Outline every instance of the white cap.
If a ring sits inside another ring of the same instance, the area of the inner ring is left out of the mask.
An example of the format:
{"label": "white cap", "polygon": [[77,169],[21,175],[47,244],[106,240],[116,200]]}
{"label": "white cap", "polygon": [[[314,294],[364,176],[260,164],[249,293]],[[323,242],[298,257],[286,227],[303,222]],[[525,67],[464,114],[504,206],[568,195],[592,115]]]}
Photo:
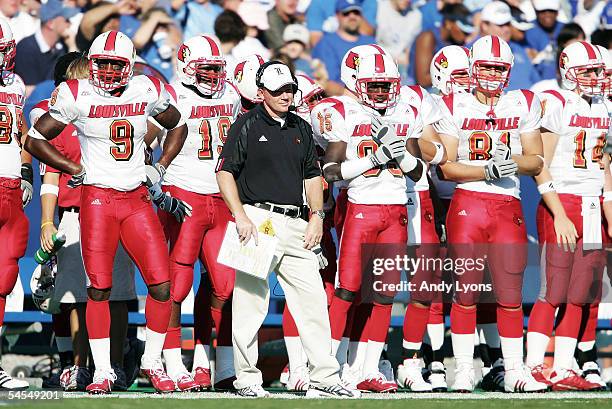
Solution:
{"label": "white cap", "polygon": [[510,23],[512,20],[512,16],[510,7],[505,3],[501,1],[494,1],[489,3],[482,9],[481,14],[481,20],[492,24],[501,26]]}
{"label": "white cap", "polygon": [[309,43],[309,31],[304,25],[298,24],[291,24],[287,25],[283,32],[283,40],[286,44],[286,42],[297,41],[302,43],[307,46]]}
{"label": "white cap", "polygon": [[298,85],[290,71],[289,67],[283,63],[277,62],[278,63],[271,64],[265,67],[257,87],[263,87],[270,91],[276,91],[288,84],[292,84],[295,91]]}
{"label": "white cap", "polygon": [[240,3],[238,8],[237,13],[241,18],[246,25],[250,27],[255,27],[262,31],[268,30],[270,28],[268,22],[267,13],[260,3],[256,2],[250,2],[244,1]]}
{"label": "white cap", "polygon": [[535,10],[537,11],[552,10],[559,11],[560,9],[560,0],[532,0],[533,5]]}

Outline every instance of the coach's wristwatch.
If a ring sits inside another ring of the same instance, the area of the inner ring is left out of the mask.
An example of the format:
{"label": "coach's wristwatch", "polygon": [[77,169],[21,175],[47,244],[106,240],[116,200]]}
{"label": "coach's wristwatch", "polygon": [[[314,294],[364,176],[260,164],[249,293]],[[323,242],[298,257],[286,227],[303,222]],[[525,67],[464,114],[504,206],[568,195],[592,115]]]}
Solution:
{"label": "coach's wristwatch", "polygon": [[322,219],[320,220],[324,220],[326,215],[324,210],[319,210],[311,212],[311,215],[316,215]]}

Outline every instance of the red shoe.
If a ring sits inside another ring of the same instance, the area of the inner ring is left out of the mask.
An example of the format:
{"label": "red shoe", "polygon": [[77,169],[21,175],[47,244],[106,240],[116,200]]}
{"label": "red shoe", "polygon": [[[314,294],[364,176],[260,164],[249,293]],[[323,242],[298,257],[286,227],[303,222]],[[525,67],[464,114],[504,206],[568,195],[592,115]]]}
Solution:
{"label": "red shoe", "polygon": [[236,379],[235,375],[230,377],[219,381],[215,383],[214,387],[215,391],[236,391],[236,389],[233,384],[233,383]]}
{"label": "red shoe", "polygon": [[554,384],[545,376],[544,372],[547,368],[543,365],[541,364],[531,368],[531,374],[534,379],[539,382],[545,384],[550,387],[549,388]]}
{"label": "red shoe", "polygon": [[196,367],[193,372],[193,378],[198,387],[199,391],[204,391],[210,389],[212,385],[211,382],[210,369],[201,367]]}
{"label": "red shoe", "polygon": [[86,387],[86,392],[90,394],[110,394],[112,390],[112,387],[116,377],[113,371],[104,371],[96,370],[94,374],[93,380],[91,384]]}
{"label": "red shoe", "polygon": [[150,369],[141,368],[141,372],[151,383],[155,390],[159,393],[169,393],[175,391],[175,384],[173,380],[167,375],[163,367],[157,366],[159,367]]}
{"label": "red shoe", "polygon": [[588,381],[572,370],[565,370],[558,373],[556,371],[552,373],[550,378],[553,383],[552,388],[553,391],[593,391],[600,390],[600,385]]}
{"label": "red shoe", "polygon": [[195,381],[190,374],[186,373],[180,373],[175,380],[176,390],[182,392],[197,391],[200,387]]}
{"label": "red shoe", "polygon": [[386,380],[382,374],[377,374],[373,377],[369,377],[362,381],[357,385],[357,389],[364,392],[387,393],[394,393],[397,391],[398,387],[395,382]]}

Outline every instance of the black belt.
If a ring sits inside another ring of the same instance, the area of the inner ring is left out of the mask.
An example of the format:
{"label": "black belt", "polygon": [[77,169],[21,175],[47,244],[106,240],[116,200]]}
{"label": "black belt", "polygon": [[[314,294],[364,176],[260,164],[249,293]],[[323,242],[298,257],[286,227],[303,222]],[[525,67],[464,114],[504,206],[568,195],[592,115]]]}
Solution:
{"label": "black belt", "polygon": [[287,217],[296,218],[300,217],[301,212],[299,208],[295,208],[291,209],[278,206],[272,205],[265,203],[255,203],[254,206],[261,209],[270,211],[287,216]]}

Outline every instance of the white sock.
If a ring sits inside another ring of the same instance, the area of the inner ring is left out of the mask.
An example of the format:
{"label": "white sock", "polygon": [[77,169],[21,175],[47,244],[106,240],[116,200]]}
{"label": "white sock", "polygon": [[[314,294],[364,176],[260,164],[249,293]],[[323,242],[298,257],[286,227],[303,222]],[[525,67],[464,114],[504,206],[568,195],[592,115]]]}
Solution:
{"label": "white sock", "polygon": [[594,348],[595,344],[595,340],[591,341],[587,341],[579,342],[578,345],[578,349],[581,351],[588,351]]}
{"label": "white sock", "polygon": [[285,344],[287,352],[289,363],[289,368],[290,372],[295,371],[298,367],[304,366],[304,359],[305,353],[304,353],[302,344],[299,336],[295,337],[284,337]]}
{"label": "white sock", "polygon": [[350,339],[347,337],[343,337],[340,342],[340,344],[336,353],[336,357],[341,367],[348,362],[349,356],[348,358]]}
{"label": "white sock", "polygon": [[379,372],[378,366],[383,349],[384,351],[385,344],[384,342],[380,342],[369,340],[367,343],[363,368],[363,376],[368,376],[376,374]]}
{"label": "white sock", "polygon": [[143,361],[148,362],[156,361],[161,359],[161,355],[165,339],[166,333],[159,333],[154,331],[147,327],[146,330],[146,336],[145,347],[142,359]]}
{"label": "white sock", "polygon": [[429,339],[429,343],[434,351],[439,350],[442,348],[444,340],[444,332],[445,328],[443,322],[438,324],[427,324],[427,330],[426,335]]}
{"label": "white sock", "polygon": [[196,344],[194,349],[193,368],[194,370],[199,367],[206,369],[210,369],[210,358],[209,360],[210,352],[210,345]]}
{"label": "white sock", "polygon": [[98,339],[91,339],[89,340],[91,352],[96,370],[102,370],[109,371],[112,369],[110,359],[110,338],[102,338]]}
{"label": "white sock", "polygon": [[332,350],[331,351],[331,355],[336,356],[337,356],[341,342],[340,340],[336,340],[332,338],[331,342],[331,346]]}
{"label": "white sock", "polygon": [[522,368],[523,364],[523,337],[515,338],[500,337],[501,343],[502,354],[504,361],[504,366],[506,371]]}
{"label": "white sock", "polygon": [[457,366],[462,365],[468,365],[473,366],[474,344],[474,334],[461,334],[451,333],[451,337],[453,350],[454,355],[456,360]]}
{"label": "white sock", "polygon": [[500,348],[501,342],[498,330],[497,323],[488,323],[486,324],[477,324],[477,329],[480,334],[481,344],[484,337],[484,342],[488,347],[493,348]]}
{"label": "white sock", "polygon": [[217,346],[216,349],[215,384],[225,379],[235,376],[235,372],[233,358],[233,346]]}
{"label": "white sock", "polygon": [[571,369],[573,366],[574,356],[574,352],[576,348],[577,340],[576,338],[567,337],[559,336],[555,336],[554,343],[554,362],[553,366],[554,370],[561,370]]}
{"label": "white sock", "polygon": [[164,349],[163,354],[165,361],[167,373],[170,378],[175,379],[179,374],[187,372],[187,371],[182,360],[181,348],[173,348],[169,349]]}
{"label": "white sock", "polygon": [[549,342],[549,336],[538,332],[531,331],[527,333],[527,352],[526,365],[532,368],[539,365],[543,364],[547,347]]}
{"label": "white sock", "polygon": [[360,380],[364,375],[363,370],[368,346],[368,342],[358,342],[349,342],[349,355],[348,363],[351,374],[357,375]]}
{"label": "white sock", "polygon": [[422,343],[420,342],[409,342],[405,340],[403,340],[402,343],[402,347],[405,349],[420,350]]}
{"label": "white sock", "polygon": [[57,337],[56,335],[55,340],[58,352],[63,352],[72,351],[73,349],[72,338],[70,337]]}

